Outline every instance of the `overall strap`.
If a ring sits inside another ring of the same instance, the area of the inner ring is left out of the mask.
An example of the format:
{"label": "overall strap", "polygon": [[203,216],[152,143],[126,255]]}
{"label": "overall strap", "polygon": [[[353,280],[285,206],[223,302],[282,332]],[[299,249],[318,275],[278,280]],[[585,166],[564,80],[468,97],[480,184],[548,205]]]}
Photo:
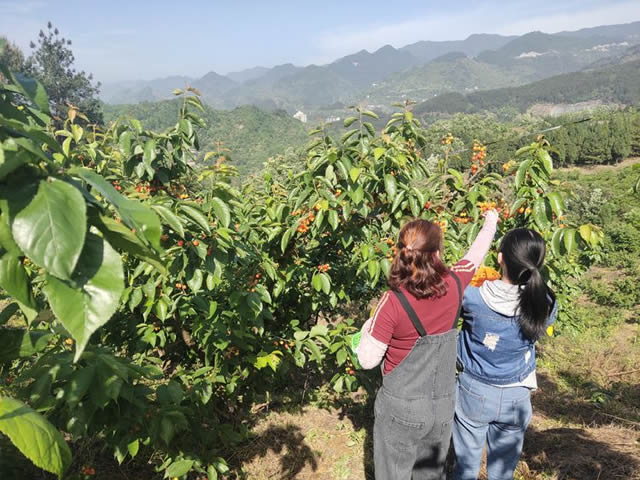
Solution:
{"label": "overall strap", "polygon": [[393,290],[396,296],[399,300],[403,308],[408,315],[411,321],[418,333],[421,338],[427,335],[427,333],[418,316],[406,297],[402,291],[398,289],[399,290]]}
{"label": "overall strap", "polygon": [[457,328],[457,323],[461,313],[463,296],[462,295],[462,289],[461,282],[458,276],[452,271],[450,271],[451,276],[452,276],[456,283],[458,292],[458,306],[456,314],[451,329]]}

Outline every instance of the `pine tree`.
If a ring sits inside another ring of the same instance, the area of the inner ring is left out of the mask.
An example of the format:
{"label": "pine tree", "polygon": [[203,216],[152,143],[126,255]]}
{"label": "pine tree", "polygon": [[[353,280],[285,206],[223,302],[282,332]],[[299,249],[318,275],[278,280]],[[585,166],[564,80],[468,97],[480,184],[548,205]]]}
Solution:
{"label": "pine tree", "polygon": [[66,113],[70,105],[74,106],[87,116],[92,123],[102,123],[103,118],[101,104],[97,97],[99,92],[100,83],[93,84],[93,76],[82,71],[78,72],[74,67],[75,58],[70,47],[71,41],[61,36],[59,30],[49,22],[47,26],[47,32],[40,31],[37,43],[31,42],[30,46],[34,50],[25,63],[25,73],[35,78],[41,82],[49,95],[51,111],[56,122],[60,122],[66,117]]}

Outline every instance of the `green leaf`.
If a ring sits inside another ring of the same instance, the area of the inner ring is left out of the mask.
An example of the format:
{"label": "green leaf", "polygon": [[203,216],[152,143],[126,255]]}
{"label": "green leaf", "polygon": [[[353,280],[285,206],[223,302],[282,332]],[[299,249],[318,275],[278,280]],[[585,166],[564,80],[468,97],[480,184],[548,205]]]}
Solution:
{"label": "green leaf", "polygon": [[345,134],[344,133],[340,139],[340,143],[344,143],[351,137],[355,134],[359,132],[359,129],[357,128],[347,131]]}
{"label": "green leaf", "polygon": [[564,233],[564,229],[557,229],[553,234],[551,242],[551,245],[552,251],[555,257],[559,257],[561,254],[561,245],[562,237]]}
{"label": "green leaf", "polygon": [[349,127],[358,120],[358,118],[354,116],[349,117],[345,118],[344,123],[344,128],[348,128]]}
{"label": "green leaf", "polygon": [[338,226],[339,222],[339,217],[337,211],[333,210],[330,210],[328,214],[328,221],[330,225],[331,225],[333,230],[336,230]]}
{"label": "green leaf", "polygon": [[347,352],[345,348],[338,350],[336,354],[336,361],[339,367],[340,366],[346,361],[347,357]]}
{"label": "green leaf", "polygon": [[44,330],[5,329],[0,330],[0,363],[9,362],[18,358],[28,358],[41,351],[46,347],[54,335]]}
{"label": "green leaf", "polygon": [[351,179],[351,181],[355,183],[362,171],[362,169],[361,168],[353,167],[349,170],[349,175]]}
{"label": "green leaf", "polygon": [[185,234],[183,226],[181,221],[179,217],[172,211],[168,208],[164,206],[158,205],[151,206],[161,218],[170,226],[173,231],[181,237],[184,238]]}
{"label": "green leaf", "polygon": [[362,124],[365,128],[371,137],[375,137],[375,133],[376,134],[374,126],[369,122],[363,122]]}
{"label": "green leaf", "polygon": [[552,192],[546,195],[550,205],[553,212],[558,216],[563,215],[564,206],[564,202],[562,196],[557,192]]}
{"label": "green leaf", "polygon": [[36,308],[31,291],[31,285],[25,269],[22,263],[18,257],[9,253],[5,253],[0,259],[0,286],[15,299],[31,308]]}
{"label": "green leaf", "polygon": [[128,199],[119,194],[112,185],[105,180],[102,176],[95,172],[86,168],[73,168],[69,173],[81,178],[99,192],[108,202],[112,204],[120,216],[123,222],[130,228],[134,229],[136,235],[146,244],[152,245],[156,250],[161,251],[160,240],[162,229],[160,221],[158,217],[152,209],[139,202]]}
{"label": "green leaf", "polygon": [[520,165],[516,173],[515,178],[515,185],[516,189],[519,189],[522,185],[526,176],[526,174],[528,171],[531,161],[529,160],[524,160]]}
{"label": "green leaf", "polygon": [[309,332],[305,331],[296,331],[295,333],[294,331],[294,336],[295,340],[300,341],[302,341],[303,340],[309,336]]}
{"label": "green leaf", "polygon": [[57,318],[76,341],[76,351],[74,361],[78,360],[87,344],[90,336],[101,326],[107,322],[117,309],[120,297],[124,289],[124,277],[122,263],[119,255],[105,240],[93,233],[89,233],[82,253],[72,279],[75,287],[50,275],[46,275],[43,290]]}
{"label": "green leaf", "polygon": [[201,290],[202,285],[203,281],[203,273],[200,269],[196,269],[191,277],[187,280],[187,284],[192,292],[197,293]]}
{"label": "green leaf", "polygon": [[202,212],[195,208],[187,205],[180,205],[180,209],[197,224],[202,228],[205,232],[210,233],[210,228],[209,223],[207,219]]}
{"label": "green leaf", "polygon": [[160,320],[164,321],[167,317],[168,313],[168,305],[166,301],[161,298],[156,301],[156,302],[154,306],[154,312]]}
{"label": "green leaf", "polygon": [[518,198],[514,203],[510,210],[510,215],[514,215],[518,210],[521,207],[527,202],[527,198]]}
{"label": "green leaf", "polygon": [[323,355],[320,349],[316,343],[310,340],[305,343],[305,344],[309,349],[311,353],[311,358],[317,362],[321,362],[323,358]]}
{"label": "green leaf", "polygon": [[385,192],[386,190],[389,200],[393,201],[395,197],[397,190],[397,183],[395,177],[387,173],[384,178]]}
{"label": "green leaf", "polygon": [[323,272],[318,275],[321,277],[322,288],[323,292],[328,295],[330,293],[331,283],[329,275]]}
{"label": "green leaf", "polygon": [[136,456],[139,450],[139,440],[137,439],[127,444],[127,449],[129,453],[132,458]]}
{"label": "green leaf", "polygon": [[13,238],[22,251],[35,263],[51,274],[66,280],[70,279],[83,247],[87,225],[85,200],[79,190],[68,183],[53,178],[37,183],[37,193],[32,197],[25,192],[11,194],[9,200],[10,221]]}
{"label": "green leaf", "polygon": [[385,277],[388,277],[391,267],[391,263],[387,258],[383,258],[379,263],[380,263],[380,268]]}
{"label": "green leaf", "polygon": [[342,376],[340,376],[334,384],[333,387],[334,391],[338,392],[336,393],[340,393],[342,392],[344,388],[343,385],[344,381],[344,377]]}
{"label": "green leaf", "polygon": [[230,209],[226,203],[218,197],[212,199],[212,205],[214,212],[216,216],[220,221],[224,227],[228,227],[230,223],[231,219]]}
{"label": "green leaf", "polygon": [[322,281],[321,274],[319,273],[315,273],[312,278],[312,285],[316,291],[321,291],[323,287],[323,283]]}
{"label": "green leaf", "polygon": [[358,204],[363,200],[364,196],[364,191],[362,185],[360,185],[356,190],[350,193],[350,195],[352,199],[355,204]]}
{"label": "green leaf", "polygon": [[72,137],[67,137],[63,142],[62,146],[62,150],[65,156],[68,157],[70,156]]}
{"label": "green leaf", "polygon": [[585,224],[580,226],[578,231],[581,237],[587,244],[591,244],[592,232],[592,225],[590,224]]}
{"label": "green leaf", "polygon": [[319,337],[317,336],[323,337],[328,335],[329,331],[328,327],[325,325],[316,325],[311,328],[311,329],[309,333],[310,337]]}
{"label": "green leaf", "polygon": [[360,112],[362,115],[370,117],[376,119],[380,118],[379,117],[377,114],[372,111],[368,110],[364,110]]}
{"label": "green leaf", "polygon": [[[97,366],[91,365],[86,367],[77,369],[66,383],[63,388],[65,396],[65,400],[71,408],[75,408],[83,399],[88,392],[93,383],[96,373]],[[103,386],[101,385],[96,388],[100,388]]]}
{"label": "green leaf", "polygon": [[120,135],[119,139],[119,143],[120,149],[125,156],[128,157],[131,155],[132,131],[126,130]]}
{"label": "green leaf", "polygon": [[548,229],[551,224],[551,214],[548,203],[544,198],[539,198],[534,201],[533,207],[533,218],[537,226],[542,230]]}
{"label": "green leaf", "polygon": [[[9,77],[13,80],[15,85],[23,95],[37,106],[40,110],[48,115],[50,114],[49,105],[49,100],[45,89],[41,83],[36,80],[19,73],[9,73]],[[4,71],[5,75],[9,72]]]}
{"label": "green leaf", "polygon": [[62,435],[47,419],[20,401],[7,397],[0,397],[0,432],[4,433],[18,449],[24,455],[38,467],[56,475],[61,478],[71,463],[72,458],[71,452]]}
{"label": "green leaf", "polygon": [[397,195],[396,195],[394,200],[393,201],[391,209],[391,213],[395,212],[398,208],[404,199],[405,197],[405,193],[406,192],[402,191]]}
{"label": "green leaf", "polygon": [[150,139],[145,142],[143,156],[143,163],[149,167],[151,167],[151,163],[154,161],[157,156],[155,149],[156,143],[154,139]]}
{"label": "green leaf", "polygon": [[531,144],[533,145],[529,145],[522,147],[516,151],[515,156],[517,157],[522,155],[536,148],[537,148],[535,144]]}
{"label": "green leaf", "polygon": [[185,475],[190,472],[194,462],[193,460],[180,460],[173,463],[166,469],[164,477],[166,478],[171,477],[180,477]]}
{"label": "green leaf", "polygon": [[368,262],[367,267],[370,278],[373,279],[379,274],[379,265],[376,259],[370,259]]}
{"label": "green leaf", "polygon": [[551,176],[553,168],[553,164],[552,159],[548,151],[544,149],[539,149],[537,153],[538,159],[542,165],[547,175],[547,176]]}
{"label": "green leaf", "polygon": [[187,119],[183,118],[184,119],[180,119],[179,124],[180,130],[185,134],[187,138],[190,138],[193,134],[193,126],[191,122]]}
{"label": "green leaf", "polygon": [[129,121],[132,125],[138,134],[142,134],[143,130],[143,129],[142,125],[140,121],[134,118],[130,118]]}
{"label": "green leaf", "polygon": [[281,243],[280,245],[282,253],[284,253],[286,249],[289,242],[291,236],[295,230],[295,226],[294,226],[285,231],[281,239]]}
{"label": "green leaf", "polygon": [[567,253],[571,253],[574,249],[576,245],[576,230],[572,228],[564,229],[563,239],[564,245]]}
{"label": "green leaf", "polygon": [[374,149],[374,159],[377,160],[386,152],[386,149],[382,147],[378,147]]}
{"label": "green leaf", "polygon": [[28,153],[21,149],[17,151],[10,151],[4,152],[0,143],[0,180],[4,180],[8,175],[23,165],[30,162],[30,157]]}
{"label": "green leaf", "polygon": [[214,465],[209,465],[209,467],[207,469],[207,480],[218,480],[218,473]]}
{"label": "green leaf", "polygon": [[462,186],[464,182],[461,172],[455,169],[448,169],[448,173],[455,179],[455,183],[457,187],[462,187]]}
{"label": "green leaf", "polygon": [[127,252],[141,259],[154,266],[159,273],[166,274],[167,268],[165,264],[156,252],[142,242],[139,237],[124,225],[108,217],[102,215],[96,218],[92,218],[93,225],[97,227],[103,235],[106,240],[116,249]]}

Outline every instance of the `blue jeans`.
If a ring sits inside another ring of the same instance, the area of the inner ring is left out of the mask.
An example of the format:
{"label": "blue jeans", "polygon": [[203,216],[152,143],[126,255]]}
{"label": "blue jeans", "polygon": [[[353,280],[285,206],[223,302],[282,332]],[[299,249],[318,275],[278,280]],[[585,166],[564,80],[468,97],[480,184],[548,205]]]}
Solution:
{"label": "blue jeans", "polygon": [[477,480],[481,464],[485,441],[487,445],[487,467],[489,480],[512,480],[522,450],[525,432],[532,415],[529,389],[525,387],[498,387],[485,384],[463,373],[458,377],[457,388],[456,409],[452,434],[456,457],[453,480]]}

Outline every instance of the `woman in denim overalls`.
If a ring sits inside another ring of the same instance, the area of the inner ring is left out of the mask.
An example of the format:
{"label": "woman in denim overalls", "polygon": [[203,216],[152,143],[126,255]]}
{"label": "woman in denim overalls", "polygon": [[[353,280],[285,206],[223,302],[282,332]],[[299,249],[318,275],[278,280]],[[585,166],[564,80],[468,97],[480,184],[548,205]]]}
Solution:
{"label": "woman in denim overalls", "polygon": [[376,480],[427,480],[444,478],[444,465],[449,447],[455,404],[456,327],[464,287],[468,284],[487,252],[496,230],[497,212],[489,211],[483,228],[465,258],[449,269],[441,260],[443,242],[441,229],[437,224],[423,220],[413,220],[402,228],[397,245],[398,252],[393,262],[389,280],[391,291],[384,293],[373,317],[366,322],[362,330],[362,339],[357,350],[358,358],[363,368],[372,368],[383,361],[383,383],[375,400],[374,447]]}

